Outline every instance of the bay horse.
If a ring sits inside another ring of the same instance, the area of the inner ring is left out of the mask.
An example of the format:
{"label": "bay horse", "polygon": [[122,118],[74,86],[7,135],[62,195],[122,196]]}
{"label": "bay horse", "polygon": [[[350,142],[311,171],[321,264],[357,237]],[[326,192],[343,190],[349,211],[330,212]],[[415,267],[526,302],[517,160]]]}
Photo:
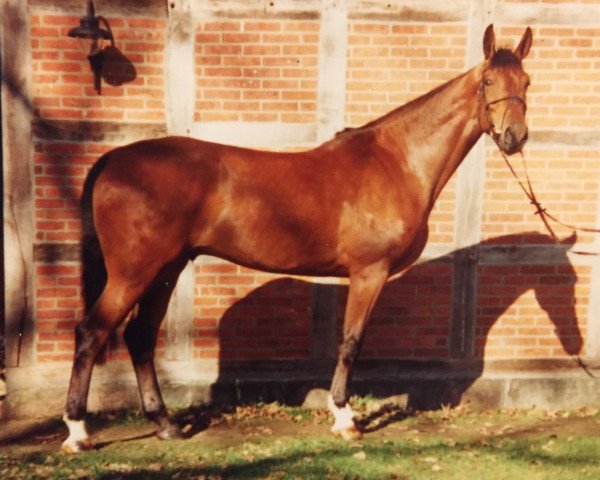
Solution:
{"label": "bay horse", "polygon": [[189,261],[202,254],[213,255],[255,269],[284,274],[349,277],[349,285],[342,339],[328,403],[334,417],[333,433],[348,440],[360,436],[349,403],[349,382],[370,313],[387,278],[411,265],[422,252],[428,237],[428,217],[443,187],[483,132],[491,134],[501,150],[510,155],[521,150],[527,138],[525,94],[530,81],[521,64],[531,48],[532,32],[528,26],[515,50],[497,48],[492,24],[483,35],[484,62],[430,92],[364,126],[344,132],[312,150],[290,153],[259,151],[181,137],[170,137],[137,142],[108,152],[93,165],[85,181],[82,197],[82,252],[85,316],[75,329],[75,352],[64,417],[70,432],[62,447],[65,452],[76,452],[93,447],[84,424],[92,369],[98,356],[117,327],[129,317],[124,336],[136,374],[144,413],[158,425],[157,436],[162,439],[181,438],[181,430],[169,417],[160,392],[153,360],[158,330],[179,275]]}

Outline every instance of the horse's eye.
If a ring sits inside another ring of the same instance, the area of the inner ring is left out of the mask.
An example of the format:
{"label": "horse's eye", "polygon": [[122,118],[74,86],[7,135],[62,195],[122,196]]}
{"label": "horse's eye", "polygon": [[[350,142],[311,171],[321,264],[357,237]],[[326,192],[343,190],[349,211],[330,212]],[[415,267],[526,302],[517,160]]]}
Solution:
{"label": "horse's eye", "polygon": [[493,84],[493,80],[488,78],[484,80],[485,85],[487,86],[491,86]]}

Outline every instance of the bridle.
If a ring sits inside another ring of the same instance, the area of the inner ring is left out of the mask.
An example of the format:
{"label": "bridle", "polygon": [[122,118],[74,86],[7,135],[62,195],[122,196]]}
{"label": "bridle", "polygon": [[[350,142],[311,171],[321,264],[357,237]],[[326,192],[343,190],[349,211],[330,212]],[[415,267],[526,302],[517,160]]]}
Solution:
{"label": "bridle", "polygon": [[483,108],[487,125],[487,129],[482,125],[480,119],[480,125],[485,132],[489,134],[494,140],[497,145],[504,125],[505,118],[508,112],[508,107],[505,109],[500,127],[500,132],[496,131],[494,123],[490,115],[490,107],[502,102],[511,102],[514,104],[520,104],[523,108],[523,113],[526,113],[527,109],[527,103],[523,98],[517,95],[511,95],[488,101],[485,89],[484,79],[480,83],[479,92],[480,100],[483,104]]}
{"label": "bridle", "polygon": [[[501,133],[497,132],[489,112],[491,106],[503,102],[511,102],[522,105],[524,113],[527,111],[527,105],[524,99],[517,95],[512,95],[489,101],[486,95],[484,81],[482,80],[480,84],[479,91],[480,99],[483,104],[487,128],[480,124],[482,130],[489,134],[496,144],[508,168],[527,197],[536,210],[535,214],[539,215],[546,229],[555,243],[560,244],[560,240],[550,225],[550,220],[574,231],[580,231],[590,233],[600,233],[600,229],[577,226],[563,222],[546,210],[537,198],[533,189],[522,150],[520,152],[525,178],[525,183],[521,180],[500,145],[499,140]],[[595,256],[600,254],[596,252],[576,251],[572,250],[572,253],[580,255]],[[505,120],[508,110],[508,105],[503,115],[500,132],[502,132]]]}

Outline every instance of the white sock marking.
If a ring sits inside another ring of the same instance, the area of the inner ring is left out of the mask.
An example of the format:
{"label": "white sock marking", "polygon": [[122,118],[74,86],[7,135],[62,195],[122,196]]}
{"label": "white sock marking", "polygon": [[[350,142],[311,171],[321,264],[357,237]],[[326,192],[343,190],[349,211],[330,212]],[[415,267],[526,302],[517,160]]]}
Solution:
{"label": "white sock marking", "polygon": [[66,424],[69,430],[69,436],[63,443],[63,449],[72,450],[70,451],[77,452],[81,450],[80,445],[89,442],[89,437],[84,420],[69,420],[65,414],[62,419]]}
{"label": "white sock marking", "polygon": [[355,415],[348,403],[342,408],[336,406],[330,393],[328,397],[328,407],[335,419],[334,424],[331,430],[334,432],[348,429],[355,428],[354,420]]}

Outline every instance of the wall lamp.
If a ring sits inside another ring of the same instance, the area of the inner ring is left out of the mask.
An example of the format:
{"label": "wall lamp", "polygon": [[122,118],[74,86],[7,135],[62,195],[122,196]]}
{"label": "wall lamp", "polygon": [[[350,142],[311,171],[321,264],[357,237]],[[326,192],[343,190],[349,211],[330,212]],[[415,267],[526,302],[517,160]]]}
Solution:
{"label": "wall lamp", "polygon": [[[103,56],[99,55],[102,51],[105,40],[109,40],[114,47],[114,39],[109,25],[106,19],[102,16],[96,16],[93,1],[89,0],[88,2],[86,15],[80,18],[80,25],[69,30],[67,35],[77,39],[81,50],[87,55],[94,75],[94,86],[97,92],[100,93],[100,86]],[[101,21],[106,29],[100,27]]]}

